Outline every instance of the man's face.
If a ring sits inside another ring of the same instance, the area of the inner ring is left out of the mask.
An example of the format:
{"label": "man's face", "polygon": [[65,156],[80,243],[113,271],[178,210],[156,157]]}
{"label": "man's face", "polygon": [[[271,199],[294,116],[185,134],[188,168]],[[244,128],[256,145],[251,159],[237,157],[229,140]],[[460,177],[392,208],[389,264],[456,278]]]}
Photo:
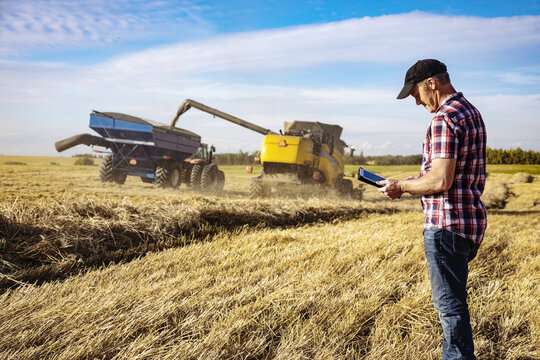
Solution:
{"label": "man's face", "polygon": [[435,91],[430,87],[430,81],[435,81],[432,79],[428,79],[425,81],[423,81],[414,85],[410,93],[410,95],[414,97],[417,105],[421,105],[425,107],[427,111],[431,113],[435,113],[439,106],[437,102]]}

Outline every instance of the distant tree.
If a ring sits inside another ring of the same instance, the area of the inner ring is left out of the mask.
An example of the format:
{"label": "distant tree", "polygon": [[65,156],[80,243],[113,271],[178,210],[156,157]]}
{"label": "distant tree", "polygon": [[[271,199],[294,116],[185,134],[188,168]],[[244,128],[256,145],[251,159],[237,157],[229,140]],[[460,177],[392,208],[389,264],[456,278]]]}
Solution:
{"label": "distant tree", "polygon": [[74,165],[90,165],[90,166],[94,165],[94,162],[92,158],[90,157],[77,157],[74,163]]}
{"label": "distant tree", "polygon": [[254,163],[254,158],[259,156],[259,152],[257,151],[250,153],[241,150],[237,153],[232,153],[214,154],[215,162],[220,165],[250,165]]}
{"label": "distant tree", "polygon": [[103,156],[104,155],[92,154],[74,154],[76,155],[71,156],[76,158],[80,157],[97,158],[102,158]]}

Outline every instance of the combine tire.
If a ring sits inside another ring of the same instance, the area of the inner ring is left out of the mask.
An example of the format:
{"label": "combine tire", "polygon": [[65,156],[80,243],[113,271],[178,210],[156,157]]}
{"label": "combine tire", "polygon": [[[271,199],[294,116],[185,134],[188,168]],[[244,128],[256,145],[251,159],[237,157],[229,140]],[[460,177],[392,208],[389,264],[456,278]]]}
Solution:
{"label": "combine tire", "polygon": [[159,188],[176,188],[180,185],[181,181],[181,172],[182,170],[180,165],[176,163],[171,164],[164,164],[157,166],[155,173],[154,185]]}
{"label": "combine tire", "polygon": [[252,198],[259,198],[266,197],[267,193],[265,186],[259,181],[252,181],[251,180],[249,197]]}
{"label": "combine tire", "polygon": [[341,187],[340,192],[343,197],[347,199],[352,199],[354,191],[353,190],[353,184],[351,180],[347,179],[343,179],[341,182]]}
{"label": "combine tire", "polygon": [[190,179],[190,184],[192,189],[197,190],[199,190],[201,185],[201,178],[202,172],[204,165],[202,164],[197,164],[192,167],[192,169]]}
{"label": "combine tire", "polygon": [[217,187],[217,191],[223,191],[224,186],[225,182],[225,175],[223,171],[219,170],[218,173]]}
{"label": "combine tire", "polygon": [[124,184],[127,176],[127,174],[118,172],[113,170],[113,162],[112,155],[107,155],[103,160],[100,166],[99,173],[101,182],[115,182],[119,184]]}
{"label": "combine tire", "polygon": [[212,163],[206,165],[202,170],[200,183],[201,191],[206,192],[212,192],[216,190],[218,182],[218,168],[216,164]]}

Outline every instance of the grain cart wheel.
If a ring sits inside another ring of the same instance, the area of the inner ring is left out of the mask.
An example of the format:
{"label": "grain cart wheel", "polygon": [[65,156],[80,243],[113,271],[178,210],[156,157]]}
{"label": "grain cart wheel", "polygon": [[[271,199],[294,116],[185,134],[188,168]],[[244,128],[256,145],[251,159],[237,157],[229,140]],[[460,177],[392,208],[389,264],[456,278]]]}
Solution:
{"label": "grain cart wheel", "polygon": [[215,163],[211,163],[204,166],[201,175],[201,179],[200,183],[201,191],[206,192],[211,192],[216,190],[218,181],[218,168]]}
{"label": "grain cart wheel", "polygon": [[169,163],[167,164],[162,164],[157,166],[155,173],[154,185],[159,188],[176,188],[180,185],[181,181],[181,166],[177,163]]}
{"label": "grain cart wheel", "polygon": [[190,183],[191,187],[195,190],[199,190],[200,189],[202,172],[204,165],[202,164],[195,164],[192,169],[190,179]]}
{"label": "grain cart wheel", "polygon": [[267,195],[267,190],[265,185],[260,181],[252,181],[251,180],[249,197],[252,198],[257,198],[266,197]]}
{"label": "grain cart wheel", "polygon": [[112,155],[106,155],[100,165],[99,172],[101,182],[112,182],[113,180],[112,159]]}
{"label": "grain cart wheel", "polygon": [[169,180],[170,172],[168,167],[164,164],[163,165],[159,165],[156,167],[154,181],[154,185],[159,188],[165,188],[169,186]]}
{"label": "grain cart wheel", "polygon": [[219,170],[218,173],[217,187],[217,191],[223,191],[224,186],[225,182],[225,175],[223,171]]}
{"label": "grain cart wheel", "polygon": [[113,170],[113,162],[112,155],[107,155],[103,160],[100,166],[99,173],[101,182],[114,182],[120,184],[124,184],[127,176],[127,174]]}
{"label": "grain cart wheel", "polygon": [[351,180],[347,179],[343,179],[341,182],[341,187],[340,192],[343,197],[347,199],[352,199],[353,195],[353,184]]}
{"label": "grain cart wheel", "polygon": [[116,183],[121,185],[125,183],[127,176],[127,174],[125,173],[117,172],[113,171],[113,181]]}

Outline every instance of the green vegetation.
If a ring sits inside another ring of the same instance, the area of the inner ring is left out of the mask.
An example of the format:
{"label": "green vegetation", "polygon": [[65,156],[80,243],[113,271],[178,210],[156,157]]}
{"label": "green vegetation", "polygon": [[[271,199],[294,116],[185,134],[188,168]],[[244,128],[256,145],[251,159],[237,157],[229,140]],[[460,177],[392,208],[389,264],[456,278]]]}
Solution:
{"label": "green vegetation", "polygon": [[94,162],[92,158],[90,157],[77,157],[74,163],[74,165],[87,165],[91,166],[94,165]]}
{"label": "green vegetation", "polygon": [[240,150],[238,153],[232,153],[214,154],[215,162],[219,165],[253,165],[255,161],[254,159],[259,156],[259,151],[255,151],[251,153],[245,152]]}
{"label": "green vegetation", "polygon": [[[345,164],[350,165],[372,165],[385,166],[408,165],[420,165],[422,161],[422,154],[408,155],[395,155],[365,156],[362,151],[359,155],[352,155],[349,153],[345,154],[344,159]],[[525,151],[519,148],[507,150],[497,149],[492,149],[488,147],[486,151],[487,164],[511,164],[536,165],[540,165],[540,153],[531,150]],[[236,153],[215,154],[216,162],[220,165],[252,165],[255,158],[259,156],[259,152],[257,151],[251,153],[240,151]]]}
{"label": "green vegetation", "polygon": [[490,164],[540,164],[540,152],[536,152],[531,150],[525,151],[520,148],[507,150],[499,149],[492,149],[488,147],[486,151],[487,163]]}
{"label": "green vegetation", "polygon": [[400,155],[393,155],[371,156],[364,156],[363,152],[358,155],[354,155],[346,154],[344,160],[346,164],[363,165],[369,164],[382,165],[420,165],[422,160],[422,154],[404,156]]}
{"label": "green vegetation", "polygon": [[540,165],[521,165],[517,164],[499,165],[495,164],[493,165],[487,164],[487,173],[495,173],[514,174],[520,172],[524,172],[528,173],[532,175],[536,175],[540,174]]}

